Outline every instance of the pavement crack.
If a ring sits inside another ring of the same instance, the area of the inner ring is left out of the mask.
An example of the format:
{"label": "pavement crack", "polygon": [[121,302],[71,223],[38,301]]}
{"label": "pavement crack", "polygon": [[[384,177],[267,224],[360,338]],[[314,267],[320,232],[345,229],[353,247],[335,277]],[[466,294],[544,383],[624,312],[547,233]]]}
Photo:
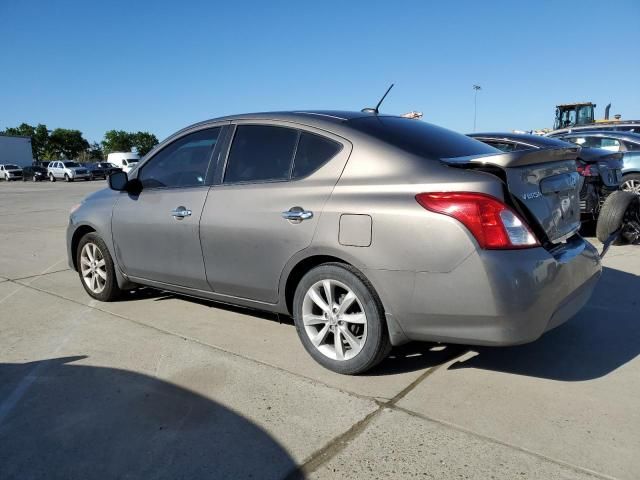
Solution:
{"label": "pavement crack", "polygon": [[28,276],[8,279],[10,281],[17,282],[25,280],[33,279],[48,275],[59,273],[70,270],[70,268],[66,268],[62,269]]}
{"label": "pavement crack", "polygon": [[349,444],[353,440],[366,430],[369,424],[384,411],[385,408],[395,408],[396,403],[402,399],[428,377],[450,362],[467,353],[466,350],[428,369],[419,376],[405,388],[388,401],[375,401],[378,406],[375,410],[367,415],[361,420],[354,424],[346,431],[330,440],[327,444],[312,454],[299,466],[284,477],[284,480],[300,480],[305,478],[312,473],[316,471],[324,464],[328,462],[344,450]]}
{"label": "pavement crack", "polygon": [[496,438],[476,432],[453,423],[435,418],[395,405],[388,405],[387,408],[404,413],[441,426],[467,434],[485,441],[504,446],[538,458],[545,461],[571,469],[577,472],[590,475],[605,480],[620,480],[616,477],[613,477],[600,472],[576,465],[526,448],[508,443]]}

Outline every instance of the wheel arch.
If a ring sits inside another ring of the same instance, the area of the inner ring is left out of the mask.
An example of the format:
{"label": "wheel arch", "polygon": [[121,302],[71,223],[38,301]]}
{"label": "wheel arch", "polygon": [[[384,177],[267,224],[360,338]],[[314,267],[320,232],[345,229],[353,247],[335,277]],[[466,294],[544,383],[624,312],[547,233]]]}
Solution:
{"label": "wheel arch", "polygon": [[83,224],[84,225],[79,225],[73,233],[71,241],[71,257],[74,269],[77,271],[78,267],[77,262],[77,249],[80,241],[85,235],[89,233],[96,232],[96,229],[89,225]]}

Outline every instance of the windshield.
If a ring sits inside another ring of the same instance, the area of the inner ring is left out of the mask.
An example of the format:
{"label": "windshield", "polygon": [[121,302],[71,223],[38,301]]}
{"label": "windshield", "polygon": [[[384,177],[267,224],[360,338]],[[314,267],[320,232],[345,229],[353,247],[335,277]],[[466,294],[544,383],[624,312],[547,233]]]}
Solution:
{"label": "windshield", "polygon": [[453,131],[418,120],[398,117],[384,116],[371,116],[349,120],[348,125],[355,129],[408,152],[412,154],[431,159],[439,159],[490,154],[497,154],[497,150],[479,141]]}
{"label": "windshield", "polygon": [[133,164],[138,163],[139,160],[137,159],[127,159],[127,160],[129,164]]}
{"label": "windshield", "polygon": [[65,167],[71,168],[76,167],[81,167],[79,166],[81,165],[76,162],[63,162]]}
{"label": "windshield", "polygon": [[5,169],[7,170],[14,169],[19,169],[19,167],[15,165],[9,164],[10,165],[5,165]]}

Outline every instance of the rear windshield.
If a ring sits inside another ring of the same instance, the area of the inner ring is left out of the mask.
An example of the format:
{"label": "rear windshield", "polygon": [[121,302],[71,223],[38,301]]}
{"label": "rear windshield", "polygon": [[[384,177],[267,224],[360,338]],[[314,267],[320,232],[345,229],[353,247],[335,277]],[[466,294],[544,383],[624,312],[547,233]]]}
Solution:
{"label": "rear windshield", "polygon": [[15,165],[9,164],[10,165],[5,165],[5,169],[7,170],[12,169],[19,169],[19,167]]}
{"label": "rear windshield", "polygon": [[447,129],[418,120],[387,116],[372,116],[353,119],[348,122],[351,127],[410,153],[423,157],[437,159],[492,154],[500,153],[498,150],[483,143]]}
{"label": "rear windshield", "polygon": [[67,167],[71,168],[74,167],[80,167],[80,165],[78,163],[74,162],[64,162],[64,166]]}

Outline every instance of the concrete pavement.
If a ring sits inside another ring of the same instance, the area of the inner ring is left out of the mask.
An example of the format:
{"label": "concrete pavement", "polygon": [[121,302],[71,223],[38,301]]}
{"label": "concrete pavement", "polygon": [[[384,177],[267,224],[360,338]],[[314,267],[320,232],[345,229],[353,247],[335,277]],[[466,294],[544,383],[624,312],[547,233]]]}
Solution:
{"label": "concrete pavement", "polygon": [[569,322],[530,345],[499,349],[413,344],[394,350],[392,357],[367,376],[345,377],[324,370],[307,356],[291,323],[269,315],[186,298],[149,289],[134,292],[121,301],[107,304],[92,301],[66,264],[64,238],[68,210],[86,194],[104,186],[104,182],[22,184],[0,182],[0,478],[405,478],[608,478],[635,479],[640,477],[640,414],[640,334],[637,298],[640,257],[638,247],[613,247],[604,262],[607,268],[591,304]]}

